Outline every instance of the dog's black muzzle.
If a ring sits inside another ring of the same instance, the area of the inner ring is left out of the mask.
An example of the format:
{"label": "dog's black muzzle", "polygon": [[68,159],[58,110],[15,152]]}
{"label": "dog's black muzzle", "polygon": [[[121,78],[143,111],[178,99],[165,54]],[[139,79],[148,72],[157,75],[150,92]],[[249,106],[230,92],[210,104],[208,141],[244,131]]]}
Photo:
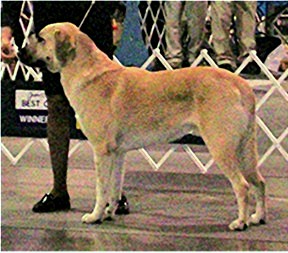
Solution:
{"label": "dog's black muzzle", "polygon": [[26,65],[31,66],[32,63],[33,65],[33,61],[32,56],[29,55],[26,48],[23,48],[19,51],[18,51],[17,55],[20,61]]}
{"label": "dog's black muzzle", "polygon": [[31,55],[29,53],[27,49],[27,48],[24,47],[19,51],[17,55],[20,61],[24,64],[28,66],[33,67],[46,68],[46,64],[45,62],[41,60],[37,60],[35,61]]}
{"label": "dog's black muzzle", "polygon": [[[27,48],[27,46],[23,48],[17,53],[17,55],[19,60],[24,64],[31,67],[35,67],[44,68],[46,67],[46,63],[45,62],[41,60],[37,60],[33,59],[33,57]],[[39,42],[40,38],[39,35],[36,33],[30,33],[28,39],[32,39],[32,37],[36,37],[36,38]]]}

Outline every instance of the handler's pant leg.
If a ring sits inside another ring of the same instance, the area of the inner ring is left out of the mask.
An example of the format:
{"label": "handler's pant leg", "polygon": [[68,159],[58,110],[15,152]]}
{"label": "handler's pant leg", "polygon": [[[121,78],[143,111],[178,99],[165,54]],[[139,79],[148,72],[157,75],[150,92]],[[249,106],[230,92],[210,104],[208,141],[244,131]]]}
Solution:
{"label": "handler's pant leg", "polygon": [[69,147],[70,137],[70,108],[69,103],[67,99],[64,95],[58,94],[56,95],[51,95],[47,96],[48,100],[48,123],[47,128],[48,142],[50,150],[50,157],[52,166],[54,181],[53,190],[50,192],[55,196],[59,196],[67,194],[67,180],[68,158]]}

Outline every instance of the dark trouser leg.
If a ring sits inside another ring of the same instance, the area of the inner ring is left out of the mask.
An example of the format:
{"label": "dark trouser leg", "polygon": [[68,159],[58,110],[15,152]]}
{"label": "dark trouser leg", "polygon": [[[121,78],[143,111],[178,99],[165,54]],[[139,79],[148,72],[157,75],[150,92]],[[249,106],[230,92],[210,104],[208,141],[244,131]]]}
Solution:
{"label": "dark trouser leg", "polygon": [[51,95],[47,96],[48,100],[48,124],[47,126],[48,142],[50,150],[50,157],[52,166],[54,181],[53,190],[50,192],[55,196],[60,196],[67,193],[67,180],[68,158],[70,135],[70,108],[69,103],[67,99],[64,95],[56,94],[58,95]]}
{"label": "dark trouser leg", "polygon": [[48,142],[50,150],[50,157],[52,165],[53,174],[53,178],[54,182],[52,191],[48,194],[45,194],[40,201],[35,204],[32,209],[35,212],[41,213],[44,212],[51,212],[70,209],[70,198],[67,191],[67,180],[68,158],[69,147],[70,131],[70,108],[69,103],[64,95],[58,94],[56,95],[47,95],[48,103],[48,128],[47,132],[48,136]]}

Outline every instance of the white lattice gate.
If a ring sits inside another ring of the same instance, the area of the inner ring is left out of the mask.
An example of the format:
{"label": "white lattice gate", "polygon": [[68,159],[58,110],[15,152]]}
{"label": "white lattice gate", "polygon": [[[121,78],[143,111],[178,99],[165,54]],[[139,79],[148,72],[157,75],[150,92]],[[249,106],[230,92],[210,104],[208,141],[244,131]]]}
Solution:
{"label": "white lattice gate", "polygon": [[[286,70],[277,80],[258,57],[255,51],[251,51],[247,57],[235,72],[238,76],[248,63],[252,61],[255,61],[267,78],[266,80],[248,80],[253,88],[266,87],[266,94],[258,101],[256,109],[258,113],[266,102],[275,92],[279,93],[288,106],[288,94],[282,86],[288,75],[288,70]],[[161,53],[159,48],[164,46],[163,41],[165,30],[165,25],[160,29],[156,26],[160,13],[163,12],[163,2],[160,0],[159,9],[155,14],[151,9],[150,2],[148,2],[147,9],[144,15],[139,12],[140,18],[143,25],[150,12],[155,24],[150,31],[151,34],[156,32],[159,37],[159,42],[156,46],[156,49],[148,42],[152,35],[142,26],[148,43],[147,44],[152,52],[151,56],[146,61],[141,68],[145,69],[156,59],[158,59],[166,69],[172,69]],[[258,125],[270,140],[272,144],[264,153],[260,158],[259,162],[259,166],[263,164],[275,149],[282,155],[286,162],[288,162],[288,155],[287,151],[283,145],[284,140],[287,139],[288,133],[288,126],[284,125],[280,135],[276,136],[274,135],[272,130],[267,126],[262,118],[258,115],[256,120]],[[8,72],[10,79],[15,80],[18,71],[22,71],[26,81],[32,76],[35,81],[40,81],[42,77],[41,73],[36,69],[28,67],[17,61],[15,68],[12,71],[7,64],[1,62],[1,80],[5,73]],[[26,143],[17,155],[13,155],[11,151],[1,141],[1,151],[11,162],[14,165],[29,151],[32,145],[36,142],[40,142],[48,153],[49,149],[46,140],[42,139],[38,139],[28,138]],[[25,37],[23,45],[27,42],[26,38],[29,33],[33,23],[33,12],[29,1],[24,1],[23,6],[27,4],[28,8],[22,8],[20,19]],[[146,149],[142,148],[139,151],[151,166],[154,170],[158,170],[171,156],[177,149],[178,145],[173,145],[163,156],[158,162],[154,160]],[[202,173],[206,173],[213,163],[211,158],[207,163],[203,164],[192,147],[184,144],[183,149],[200,170]],[[217,65],[209,55],[207,50],[202,50],[200,54],[192,65],[193,66],[197,66],[204,60],[209,63],[212,67],[218,67]],[[76,152],[83,143],[84,142],[79,140],[70,150],[69,157]],[[28,26],[25,27],[22,19],[28,19]],[[28,14],[24,14],[24,9],[30,10]],[[115,56],[113,59],[121,64]]]}

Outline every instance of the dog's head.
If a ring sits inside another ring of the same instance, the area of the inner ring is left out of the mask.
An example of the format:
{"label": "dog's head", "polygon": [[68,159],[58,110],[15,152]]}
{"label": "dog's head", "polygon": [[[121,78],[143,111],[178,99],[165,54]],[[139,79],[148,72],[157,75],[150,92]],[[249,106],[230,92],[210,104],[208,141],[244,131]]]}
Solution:
{"label": "dog's head", "polygon": [[43,66],[43,63],[50,71],[54,73],[58,72],[76,57],[76,36],[79,32],[79,29],[74,25],[70,23],[54,23],[56,24],[51,24],[43,28],[38,35],[34,34],[29,36],[29,42],[26,47],[21,50],[18,55],[20,60],[25,64],[32,66]]}

